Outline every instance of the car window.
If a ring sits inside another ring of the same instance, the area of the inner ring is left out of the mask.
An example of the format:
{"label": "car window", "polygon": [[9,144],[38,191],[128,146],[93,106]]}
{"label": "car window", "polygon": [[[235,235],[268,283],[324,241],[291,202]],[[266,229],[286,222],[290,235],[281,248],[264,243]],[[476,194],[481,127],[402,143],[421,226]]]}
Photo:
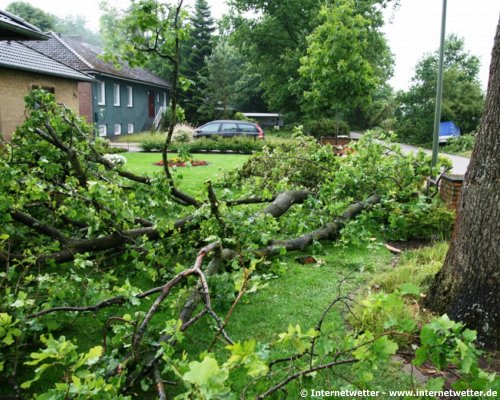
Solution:
{"label": "car window", "polygon": [[200,129],[201,132],[204,133],[213,133],[218,132],[220,124],[221,123],[210,123]]}
{"label": "car window", "polygon": [[237,131],[237,127],[235,123],[224,123],[223,122],[221,131],[224,132],[233,132]]}
{"label": "car window", "polygon": [[257,132],[257,128],[253,125],[249,124],[239,124],[240,131],[242,132],[249,133],[253,133]]}

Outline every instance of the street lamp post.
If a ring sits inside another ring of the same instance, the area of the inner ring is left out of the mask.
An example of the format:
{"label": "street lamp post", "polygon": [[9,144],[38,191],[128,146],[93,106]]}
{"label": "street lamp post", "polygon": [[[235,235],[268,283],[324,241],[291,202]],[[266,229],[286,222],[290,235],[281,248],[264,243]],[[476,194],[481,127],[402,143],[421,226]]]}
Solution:
{"label": "street lamp post", "polygon": [[443,0],[442,12],[441,33],[440,41],[439,60],[437,84],[436,95],[435,116],[434,121],[433,144],[432,159],[431,163],[432,167],[435,167],[437,163],[439,142],[439,130],[441,115],[442,98],[443,84],[443,75],[444,53],[444,48],[446,25],[446,18],[447,0]]}

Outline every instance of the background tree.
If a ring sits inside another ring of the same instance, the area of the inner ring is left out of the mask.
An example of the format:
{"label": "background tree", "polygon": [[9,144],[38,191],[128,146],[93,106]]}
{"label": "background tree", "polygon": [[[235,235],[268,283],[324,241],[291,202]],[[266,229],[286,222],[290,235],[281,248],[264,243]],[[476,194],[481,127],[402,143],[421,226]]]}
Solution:
{"label": "background tree", "polygon": [[63,18],[56,18],[56,21],[54,29],[57,32],[64,34],[71,35],[80,36],[88,43],[99,46],[102,44],[101,39],[99,34],[91,30],[86,27],[87,22],[86,18],[80,15],[70,15]]}
{"label": "background tree", "polygon": [[[478,58],[465,51],[463,39],[451,34],[445,42],[445,59],[444,63],[442,121],[453,120],[461,129],[463,133],[476,132],[484,104],[484,98],[478,76],[480,63]],[[407,92],[400,92],[397,97],[398,107],[396,111],[398,126],[398,134],[403,140],[418,143],[429,143],[432,139],[435,102],[435,94],[437,78],[438,53],[436,52],[425,57],[415,66],[415,74],[412,80],[413,84]]]}
{"label": "background tree", "polygon": [[297,118],[300,113],[299,99],[302,94],[290,87],[290,83],[298,82],[299,76],[300,59],[305,53],[307,46],[305,38],[313,29],[321,2],[317,0],[293,0],[284,2],[276,1],[248,0],[234,0],[230,2],[238,13],[253,12],[262,16],[257,19],[244,18],[239,15],[232,18],[235,31],[232,39],[242,53],[253,65],[256,72],[262,77],[261,86],[265,100],[270,111],[288,113],[290,117]]}
{"label": "background tree", "polygon": [[236,48],[229,43],[227,37],[221,37],[218,42],[211,55],[207,60],[207,77],[203,79],[203,84],[205,88],[203,94],[204,99],[202,104],[199,109],[200,117],[207,120],[221,117],[224,118],[229,118],[232,111],[235,107],[235,86],[242,74],[241,67],[244,63],[243,59]]}
{"label": "background tree", "polygon": [[[318,24],[318,14],[324,2],[319,0],[266,1],[262,0],[232,0],[231,3],[236,11],[241,13],[250,11],[258,14],[260,18],[248,19],[239,16],[233,16],[234,33],[232,39],[252,65],[255,72],[261,76],[260,86],[263,92],[263,96],[270,111],[287,113],[287,120],[300,119],[302,115],[301,104],[304,88],[299,71],[301,58],[306,55],[308,44],[306,37],[311,34]],[[369,0],[361,2],[356,2],[355,6],[361,14],[366,14],[371,17],[375,15],[372,10],[378,10],[388,5],[392,0]],[[373,49],[373,55],[377,54],[375,49],[380,49],[378,43],[370,43],[369,49]],[[374,31],[375,35],[369,35],[368,40],[379,40],[378,33]],[[383,20],[377,16],[376,24],[383,24]]]}
{"label": "background tree", "polygon": [[500,241],[500,62],[500,20],[497,28],[492,56],[485,110],[469,166],[466,173],[453,236],[443,267],[436,277],[426,303],[437,312],[446,313],[453,319],[462,321],[468,326],[478,331],[479,338],[482,343],[493,348],[498,346],[500,335],[500,317],[499,313],[500,295],[500,249],[498,245]]}
{"label": "background tree", "polygon": [[199,122],[197,111],[203,100],[202,94],[205,88],[206,77],[207,75],[206,60],[212,52],[213,46],[213,34],[215,30],[214,21],[211,15],[210,9],[206,0],[197,0],[195,4],[194,13],[190,16],[189,21],[191,26],[189,39],[185,43],[182,48],[181,67],[181,71],[184,76],[192,82],[189,87],[183,94],[182,104],[186,112],[186,116],[189,121]]}
{"label": "background tree", "polygon": [[[361,9],[353,0],[340,0],[329,6],[322,7],[320,14],[320,24],[307,39],[308,47],[306,56],[302,58],[300,72],[307,88],[303,100],[302,107],[309,115],[316,116],[322,115],[335,117],[338,123],[340,113],[357,108],[362,108],[371,102],[371,94],[387,76],[390,63],[390,55],[384,37],[378,30],[379,26],[383,23],[381,11],[371,7],[364,9],[364,13],[360,13]],[[376,48],[370,47],[376,43]]]}
{"label": "background tree", "polygon": [[9,4],[6,8],[7,11],[22,18],[31,24],[39,28],[43,31],[48,31],[53,30],[56,24],[56,17],[53,15],[42,10],[42,9],[35,7],[30,4],[26,2],[20,1],[16,1]]}
{"label": "background tree", "polygon": [[125,11],[121,11],[104,4],[105,13],[101,19],[101,32],[105,40],[107,48],[105,58],[117,62],[119,56],[132,66],[143,66],[152,59],[161,59],[168,64],[171,70],[170,81],[170,113],[171,117],[162,152],[163,166],[171,194],[180,201],[187,204],[198,205],[197,201],[176,188],[168,166],[167,151],[172,139],[174,128],[177,122],[177,110],[179,86],[186,84],[186,79],[180,76],[180,54],[181,44],[190,36],[186,25],[187,13],[183,8],[183,0],[179,0],[174,4],[157,0],[137,0]]}

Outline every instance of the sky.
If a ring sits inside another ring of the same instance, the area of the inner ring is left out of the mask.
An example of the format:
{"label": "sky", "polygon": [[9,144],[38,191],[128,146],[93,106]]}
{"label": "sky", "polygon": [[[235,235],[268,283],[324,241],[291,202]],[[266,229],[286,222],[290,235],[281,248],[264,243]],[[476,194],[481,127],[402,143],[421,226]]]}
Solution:
{"label": "sky", "polygon": [[[414,73],[415,64],[427,53],[437,50],[439,46],[441,23],[442,0],[400,0],[401,6],[395,11],[391,9],[386,10],[386,21],[392,20],[383,28],[395,58],[394,76],[389,83],[397,90],[406,90],[410,85],[410,80]],[[483,87],[486,90],[493,40],[500,13],[500,0],[447,0],[447,17],[446,30],[447,34],[454,33],[465,39],[466,49],[481,59],[480,79]],[[98,30],[100,13],[99,0],[23,0],[46,11],[61,17],[78,14],[84,16],[89,22],[88,27],[94,30]],[[219,19],[227,9],[224,0],[208,0],[214,17]],[[123,7],[127,0],[107,0],[110,4]],[[0,0],[0,9],[4,9],[12,0]],[[194,4],[194,0],[186,0],[186,4]]]}

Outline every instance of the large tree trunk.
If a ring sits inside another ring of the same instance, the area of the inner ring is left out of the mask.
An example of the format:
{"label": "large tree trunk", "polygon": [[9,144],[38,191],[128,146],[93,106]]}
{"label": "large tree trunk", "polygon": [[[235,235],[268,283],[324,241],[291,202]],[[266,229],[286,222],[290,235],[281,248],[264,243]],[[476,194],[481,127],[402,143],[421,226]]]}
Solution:
{"label": "large tree trunk", "polygon": [[429,293],[427,304],[431,309],[441,313],[447,313],[452,319],[464,322],[468,327],[478,330],[479,344],[492,348],[498,348],[500,332],[500,320],[499,315],[500,301],[500,20],[496,32],[492,56],[488,89],[485,107],[476,143],[465,178],[457,213],[457,219],[449,250],[442,269],[436,276]]}

